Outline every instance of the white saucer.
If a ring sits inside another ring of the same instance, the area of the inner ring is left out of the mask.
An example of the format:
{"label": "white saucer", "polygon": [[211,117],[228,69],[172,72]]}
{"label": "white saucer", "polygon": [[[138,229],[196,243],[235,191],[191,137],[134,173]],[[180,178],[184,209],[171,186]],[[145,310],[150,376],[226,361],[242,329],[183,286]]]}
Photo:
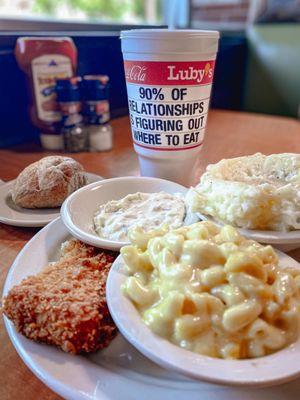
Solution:
{"label": "white saucer", "polygon": [[[300,247],[300,230],[285,232],[273,231],[236,228],[240,233],[243,236],[249,239],[251,239],[263,244],[269,244],[278,249],[285,252],[290,251],[296,249]],[[224,223],[219,222],[214,220],[211,216],[204,215],[198,212],[197,214],[201,220],[214,222],[217,226],[224,226]]]}
{"label": "white saucer", "polygon": [[61,217],[66,227],[72,235],[88,244],[105,249],[118,250],[130,242],[111,240],[99,237],[94,230],[93,219],[95,213],[99,206],[108,202],[108,201],[120,199],[131,193],[141,192],[150,193],[163,191],[171,194],[178,193],[186,193],[188,189],[183,186],[173,182],[157,178],[141,177],[121,177],[117,178],[107,179],[100,182],[88,185],[78,190],[72,194],[66,199],[61,208]]}
{"label": "white saucer", "polygon": [[[300,392],[300,379],[296,381],[273,388],[257,389],[251,389],[228,387],[192,380],[168,370],[161,368],[146,358],[133,347],[119,334],[106,349],[87,356],[76,356],[65,353],[51,346],[36,343],[26,338],[17,332],[11,322],[4,317],[5,326],[13,344],[22,359],[35,375],[56,393],[68,400],[186,400],[277,400],[297,400]],[[22,250],[11,267],[4,286],[4,296],[12,286],[29,275],[35,274],[41,271],[49,261],[53,261],[57,259],[61,243],[70,237],[61,220],[57,219],[38,232]]]}
{"label": "white saucer", "polygon": [[[10,181],[6,183],[0,183],[0,222],[10,225],[14,226],[25,227],[40,227],[44,226],[53,220],[60,216],[60,208],[36,209],[26,209],[15,205],[11,197],[10,192],[12,188],[14,181]],[[88,183],[96,182],[103,179],[102,177],[92,173],[87,173]]]}
{"label": "white saucer", "polygon": [[[201,355],[181,348],[152,332],[142,320],[137,310],[129,299],[123,295],[122,286],[127,278],[125,271],[123,257],[119,256],[114,263],[110,271],[107,282],[107,301],[110,312],[118,328],[125,338],[143,354],[159,365],[185,375],[189,377],[220,384],[257,387],[276,385],[300,377],[300,339],[286,348],[270,355],[254,359],[234,360],[225,360]],[[300,264],[285,254],[277,251],[280,265],[288,267],[300,268]]]}

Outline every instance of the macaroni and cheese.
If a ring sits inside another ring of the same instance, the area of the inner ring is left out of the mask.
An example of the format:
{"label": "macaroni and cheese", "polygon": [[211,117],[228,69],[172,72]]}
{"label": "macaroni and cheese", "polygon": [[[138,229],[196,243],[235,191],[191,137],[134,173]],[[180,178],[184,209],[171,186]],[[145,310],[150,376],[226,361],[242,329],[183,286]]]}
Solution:
{"label": "macaroni and cheese", "polygon": [[188,198],[194,212],[198,212],[212,217],[216,220],[224,223],[243,228],[250,229],[285,231],[300,229],[300,155],[284,153],[266,156],[259,153],[254,155],[222,160],[216,164],[209,165],[196,188],[191,190]]}
{"label": "macaroni and cheese", "polygon": [[263,246],[253,241],[245,239],[231,226],[220,228],[210,222],[201,222],[188,226],[179,228],[170,232],[160,231],[145,233],[139,227],[131,233],[132,245],[123,247],[121,251],[128,275],[123,288],[125,294],[134,304],[144,321],[152,331],[181,347],[207,356],[236,359],[260,357],[276,351],[295,341],[298,336],[299,326],[300,277],[297,270],[287,270],[279,268],[277,255],[271,246]]}

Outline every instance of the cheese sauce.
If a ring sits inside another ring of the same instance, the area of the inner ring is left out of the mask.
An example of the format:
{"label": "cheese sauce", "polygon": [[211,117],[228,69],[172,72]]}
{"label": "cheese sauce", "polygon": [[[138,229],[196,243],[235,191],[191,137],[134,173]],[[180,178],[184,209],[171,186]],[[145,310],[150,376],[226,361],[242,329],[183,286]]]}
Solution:
{"label": "cheese sauce", "polygon": [[165,226],[172,229],[182,226],[185,216],[185,205],[183,200],[177,196],[163,192],[155,193],[139,193],[131,194],[119,200],[114,200],[100,206],[94,217],[94,227],[96,232],[100,237],[118,241],[128,241],[128,229],[138,226],[142,227],[145,232]]}

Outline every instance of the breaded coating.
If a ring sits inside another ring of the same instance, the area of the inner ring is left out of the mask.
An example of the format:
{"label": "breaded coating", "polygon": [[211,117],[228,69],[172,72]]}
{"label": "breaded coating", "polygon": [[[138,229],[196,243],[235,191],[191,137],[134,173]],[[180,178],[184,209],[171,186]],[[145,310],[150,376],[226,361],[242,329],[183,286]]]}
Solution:
{"label": "breaded coating", "polygon": [[50,264],[37,275],[26,278],[18,285],[14,286],[3,300],[3,312],[14,324],[17,330],[30,339],[58,346],[64,351],[76,354],[95,351],[108,346],[117,333],[116,327],[109,313],[106,301],[106,293],[105,286],[108,273],[117,253],[94,248],[77,240],[73,239],[62,244],[62,254],[60,260]]}

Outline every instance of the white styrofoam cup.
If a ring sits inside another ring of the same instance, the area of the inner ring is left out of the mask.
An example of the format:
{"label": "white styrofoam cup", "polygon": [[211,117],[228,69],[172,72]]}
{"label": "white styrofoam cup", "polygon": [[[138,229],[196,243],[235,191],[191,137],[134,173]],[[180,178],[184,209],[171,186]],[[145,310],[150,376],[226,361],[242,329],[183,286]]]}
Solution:
{"label": "white styrofoam cup", "polygon": [[203,143],[215,66],[219,35],[218,31],[150,29],[138,29],[121,32],[121,39],[133,141],[135,150],[138,154],[141,172],[145,176],[152,176],[172,180],[185,185],[189,185],[193,174],[194,167]]}

